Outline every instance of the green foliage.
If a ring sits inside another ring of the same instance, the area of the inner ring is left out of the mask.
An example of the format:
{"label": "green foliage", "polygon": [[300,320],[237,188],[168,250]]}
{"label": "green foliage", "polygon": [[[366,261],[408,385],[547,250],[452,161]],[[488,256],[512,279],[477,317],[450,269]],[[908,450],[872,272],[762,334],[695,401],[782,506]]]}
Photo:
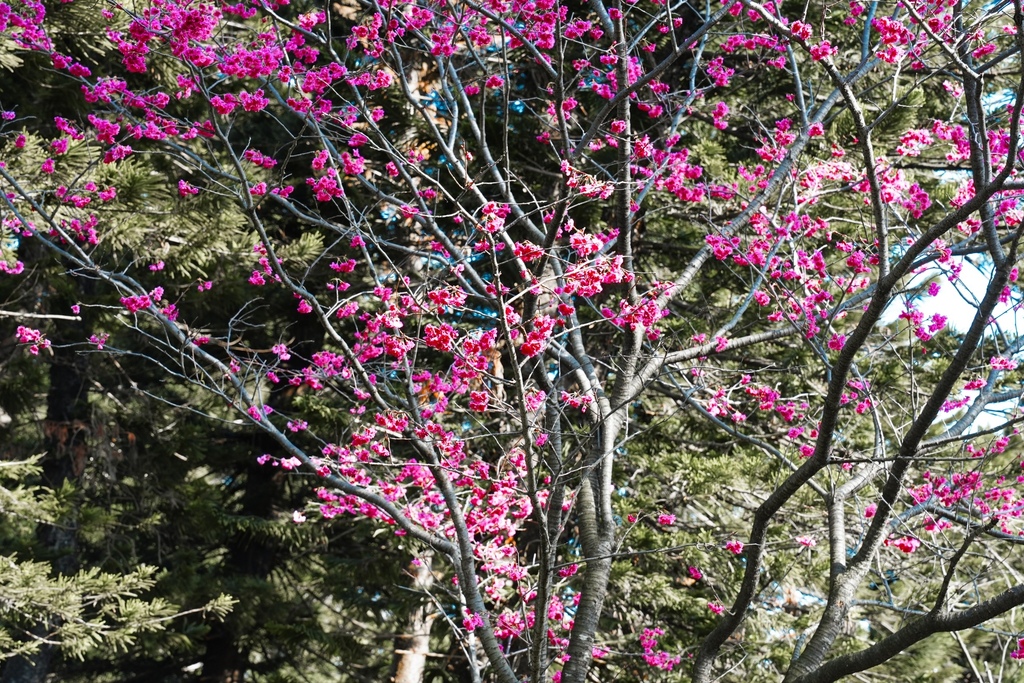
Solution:
{"label": "green foliage", "polygon": [[[151,595],[157,583],[157,567],[142,564],[127,572],[111,573],[93,567],[68,575],[54,573],[49,563],[22,559],[15,555],[0,555],[0,659],[30,655],[46,645],[58,644],[66,657],[82,659],[99,649],[115,652],[127,650],[136,644],[142,634],[160,632],[179,615],[179,609],[167,600]],[[42,471],[40,455],[23,461],[5,461],[0,466],[0,509],[10,522],[21,521],[7,526],[5,535],[24,534],[40,523],[55,523],[62,516],[70,490],[60,495],[44,487],[25,483],[37,480]],[[233,600],[227,596],[218,596],[201,610],[216,618],[224,618],[232,608]]]}

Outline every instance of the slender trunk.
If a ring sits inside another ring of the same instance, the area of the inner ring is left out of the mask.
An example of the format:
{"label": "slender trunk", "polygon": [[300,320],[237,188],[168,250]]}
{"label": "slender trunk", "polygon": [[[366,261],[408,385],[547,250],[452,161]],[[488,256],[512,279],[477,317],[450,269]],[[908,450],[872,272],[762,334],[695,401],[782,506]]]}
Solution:
{"label": "slender trunk", "polygon": [[244,675],[248,668],[248,658],[246,654],[241,652],[233,632],[229,626],[219,624],[212,628],[205,641],[206,651],[203,663],[203,674],[199,680],[205,683],[242,683]]}
{"label": "slender trunk", "polygon": [[582,546],[588,559],[568,652],[570,657],[563,670],[562,681],[566,683],[584,683],[592,660],[592,653],[611,574],[611,531],[599,522],[598,508],[600,504],[594,491],[596,475],[584,480],[580,489],[578,521]]}
{"label": "slender trunk", "polygon": [[[430,629],[435,616],[428,600],[422,600],[413,610],[409,617],[406,632],[396,637],[396,671],[393,681],[397,683],[421,683],[425,672],[428,654],[430,650]],[[432,552],[422,555],[419,563],[409,567],[414,578],[414,590],[425,593],[430,590],[434,582],[432,567]]]}
{"label": "slender trunk", "polygon": [[[43,444],[47,455],[42,464],[42,477],[44,485],[54,490],[62,488],[66,482],[78,480],[88,459],[89,449],[90,418],[87,397],[87,360],[65,344],[86,338],[88,334],[84,321],[75,321],[63,325],[49,336],[54,343],[52,360],[49,370],[50,385],[47,396],[47,411],[43,426]],[[52,525],[40,525],[36,534],[43,557],[50,557],[52,570],[56,575],[71,575],[80,568],[77,553],[77,504]],[[58,654],[58,645],[45,643],[36,652],[10,659],[3,667],[0,683],[41,683],[48,678]],[[52,618],[32,628],[32,637],[43,638],[51,635],[61,624]]]}
{"label": "slender trunk", "polygon": [[[206,637],[201,680],[205,683],[242,683],[250,667],[248,647],[244,643],[238,621],[231,617],[223,621],[214,623]],[[279,561],[276,549],[258,534],[236,533],[228,542],[227,574],[234,579],[255,583],[266,579]],[[280,498],[280,478],[274,470],[260,466],[254,462],[247,466],[244,482],[245,489],[240,506],[235,515],[269,518],[273,515],[273,503]],[[256,594],[247,598],[257,600],[261,598]]]}
{"label": "slender trunk", "polygon": [[[51,667],[56,652],[53,646],[44,645],[40,650],[30,656],[21,656],[14,658],[4,667],[2,679],[3,683],[43,683]],[[33,635],[45,636],[45,625],[33,630]]]}
{"label": "slender trunk", "polygon": [[[259,632],[260,626],[242,626],[242,611],[237,611],[224,620],[213,623],[205,641],[201,680],[205,683],[240,683],[251,675],[249,636]],[[257,610],[264,593],[253,586],[265,580],[278,568],[284,555],[276,542],[262,534],[242,532],[232,535],[225,543],[228,553],[224,574],[240,586],[247,586],[246,593],[235,596],[251,605],[250,609]],[[284,483],[279,470],[259,465],[249,451],[244,455],[242,481],[244,491],[236,509],[232,504],[226,511],[230,514],[269,520],[275,517],[281,504]],[[315,322],[308,320],[292,329],[297,339],[308,340],[291,346],[295,356],[284,365],[290,370],[298,370],[301,366],[296,358],[309,356],[318,347],[319,339]],[[268,402],[276,411],[287,412],[296,393],[295,387],[287,384],[274,388]],[[264,433],[256,435],[254,451],[258,453],[275,451],[277,444]],[[264,630],[260,637],[267,637]]]}

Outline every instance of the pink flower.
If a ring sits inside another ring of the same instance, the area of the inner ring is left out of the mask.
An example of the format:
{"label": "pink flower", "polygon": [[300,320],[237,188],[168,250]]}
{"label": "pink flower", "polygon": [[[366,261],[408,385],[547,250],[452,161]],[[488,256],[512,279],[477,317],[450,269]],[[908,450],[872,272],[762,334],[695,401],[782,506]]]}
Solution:
{"label": "pink flower", "polygon": [[326,14],[322,11],[317,11],[300,15],[299,20],[300,26],[307,31],[312,30],[317,25],[326,21]]}
{"label": "pink flower", "polygon": [[896,539],[888,539],[883,543],[887,546],[895,547],[903,552],[903,553],[910,554],[920,547],[921,541],[916,538],[908,536],[904,536]]}
{"label": "pink flower", "polygon": [[115,146],[107,150],[104,155],[102,162],[105,164],[110,164],[122,160],[131,154],[133,151],[132,147],[127,145],[115,145]]}
{"label": "pink flower", "polygon": [[129,313],[135,313],[152,305],[152,301],[148,295],[141,295],[137,296],[121,297],[121,302]]}
{"label": "pink flower", "polygon": [[447,323],[443,323],[439,326],[429,324],[424,327],[424,342],[428,347],[445,352],[451,352],[458,337],[458,333],[456,329]]}
{"label": "pink flower", "polygon": [[828,40],[824,40],[820,43],[810,47],[810,53],[813,60],[820,61],[838,53],[838,48],[832,46]]}
{"label": "pink flower", "polygon": [[311,165],[314,170],[323,170],[328,164],[329,158],[329,152],[325,150],[319,150],[314,156]]}
{"label": "pink flower", "polygon": [[710,611],[716,615],[721,615],[724,611],[724,607],[718,600],[713,602],[708,602],[707,607]]}
{"label": "pink flower", "polygon": [[846,335],[838,334],[833,334],[828,342],[828,348],[834,351],[841,351],[847,339]]}
{"label": "pink flower", "polygon": [[725,548],[730,552],[736,555],[742,554],[744,548],[744,544],[740,541],[734,539],[729,541],[725,544]]}
{"label": "pink flower", "polygon": [[18,342],[24,344],[30,344],[29,351],[32,355],[38,355],[40,348],[49,348],[51,343],[46,339],[41,331],[36,329],[23,326],[18,326],[16,335]]}
{"label": "pink flower", "polygon": [[811,537],[807,536],[799,536],[795,538],[796,542],[805,547],[812,548],[816,546],[817,544],[816,540]]}
{"label": "pink flower", "polygon": [[245,111],[254,112],[260,111],[268,105],[269,101],[266,97],[263,90],[260,89],[251,94],[245,92],[239,93],[239,98]]}
{"label": "pink flower", "polygon": [[484,622],[481,616],[475,613],[470,613],[463,619],[463,627],[468,631],[473,631],[483,626]]}
{"label": "pink flower", "polygon": [[228,93],[223,96],[215,96],[210,99],[210,103],[217,112],[219,114],[227,116],[234,110],[238,103],[238,99],[232,94]]}
{"label": "pink flower", "polygon": [[791,29],[793,36],[805,41],[811,37],[812,33],[812,27],[808,24],[800,21],[796,21],[791,25]]}
{"label": "pink flower", "polygon": [[691,578],[696,581],[700,581],[704,576],[702,572],[698,568],[694,566],[688,566],[688,573]]}
{"label": "pink flower", "polygon": [[989,364],[992,370],[1012,370],[1016,368],[1018,364],[1016,360],[1004,357],[992,357]]}
{"label": "pink flower", "polygon": [[486,391],[472,391],[470,395],[469,407],[471,411],[482,412],[488,410],[489,397]]}
{"label": "pink flower", "polygon": [[544,402],[547,396],[545,392],[540,390],[528,392],[525,397],[525,402],[528,410],[533,411],[540,409]]}
{"label": "pink flower", "polygon": [[864,517],[869,519],[874,517],[877,511],[877,504],[871,503],[865,507]]}
{"label": "pink flower", "polygon": [[674,524],[676,518],[675,515],[663,513],[658,516],[657,520],[658,524],[662,525],[667,526]]}

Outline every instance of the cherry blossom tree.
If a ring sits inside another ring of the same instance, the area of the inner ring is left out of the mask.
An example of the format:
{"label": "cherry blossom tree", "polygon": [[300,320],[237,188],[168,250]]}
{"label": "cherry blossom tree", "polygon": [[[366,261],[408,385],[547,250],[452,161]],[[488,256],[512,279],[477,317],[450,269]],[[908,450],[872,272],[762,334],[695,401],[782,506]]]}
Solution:
{"label": "cherry blossom tree", "polygon": [[[963,654],[972,662],[1024,657],[1013,620],[1024,593],[1009,556],[1021,533],[1020,458],[1017,452],[1018,246],[1021,235],[1021,5],[904,1],[815,6],[784,3],[514,0],[290,4],[286,1],[75,3],[101,16],[122,67],[102,73],[51,26],[53,11],[36,2],[0,3],[3,39],[80,84],[82,100],[42,122],[4,111],[4,277],[20,277],[19,249],[41,244],[74,276],[96,280],[113,302],[89,301],[103,324],[130,328],[147,341],[149,362],[223,400],[223,418],[242,420],[277,443],[274,452],[253,453],[265,466],[316,474],[315,503],[292,518],[368,517],[421,549],[415,585],[431,595],[474,680],[581,682],[597,667],[635,660],[664,671],[684,666],[694,681],[710,681],[749,659],[787,682],[829,681],[877,667],[934,634],[985,626],[1002,646]],[[635,529],[691,523],[696,508],[633,509],[622,484],[639,473],[630,448],[655,419],[682,416],[691,427],[729,439],[762,465],[758,478],[735,473],[747,496],[746,514],[720,514],[698,549],[706,560],[685,570],[690,586],[715,585],[704,630],[671,651],[657,622],[627,634],[606,619],[609,585]],[[115,173],[143,155],[159,164],[181,204],[214,200],[231,204],[251,231],[251,258],[243,273],[229,261],[200,278],[174,268],[175,249],[155,226],[139,244],[124,245],[111,225],[124,218]],[[826,564],[803,621],[783,631],[761,628],[758,617],[802,600],[784,593],[777,566],[817,556]],[[220,318],[209,313],[219,288],[240,282],[251,288],[251,304]],[[28,354],[46,353],[48,330],[25,325],[16,334]],[[266,316],[267,302],[285,299],[293,309],[286,322]],[[303,398],[282,415],[270,397],[284,390]],[[99,328],[82,347],[119,354]],[[768,640],[787,642],[789,661],[768,659]],[[914,576],[914,590],[896,595],[889,587],[897,575]]]}

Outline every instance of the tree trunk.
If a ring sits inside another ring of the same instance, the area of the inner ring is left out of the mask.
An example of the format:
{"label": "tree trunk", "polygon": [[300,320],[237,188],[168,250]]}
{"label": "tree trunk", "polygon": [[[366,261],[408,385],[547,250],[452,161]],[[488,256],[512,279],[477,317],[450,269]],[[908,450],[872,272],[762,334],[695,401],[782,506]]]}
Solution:
{"label": "tree trunk", "polygon": [[[414,609],[409,617],[406,632],[398,636],[395,641],[396,671],[393,683],[422,683],[426,667],[427,657],[430,650],[430,629],[435,616],[428,600],[423,600]],[[414,590],[425,593],[430,590],[434,582],[432,567],[432,553],[425,553],[421,558],[419,563],[409,565],[414,578]]]}
{"label": "tree trunk", "polygon": [[[47,396],[47,411],[43,426],[43,442],[46,454],[42,464],[42,478],[45,486],[57,490],[69,481],[78,481],[89,456],[90,417],[87,396],[87,359],[64,344],[86,338],[88,334],[85,323],[76,321],[63,325],[50,336],[54,343],[52,360],[49,371],[50,384]],[[76,509],[72,509],[54,525],[39,525],[37,535],[42,558],[49,558],[53,573],[60,575],[74,574],[78,569]],[[45,643],[32,654],[11,658],[3,668],[0,683],[42,683],[49,675],[57,654],[57,645]],[[36,626],[32,631],[32,637],[46,638],[60,625],[52,619]]]}
{"label": "tree trunk", "polygon": [[[201,681],[212,683],[241,683],[251,668],[249,651],[242,641],[238,623],[233,616],[214,623],[205,639]],[[228,552],[226,570],[231,576],[266,580],[282,561],[282,553],[276,544],[261,537],[245,533],[234,535],[226,544]],[[273,520],[277,505],[281,502],[283,482],[280,470],[257,464],[251,454],[246,454],[244,464],[244,491],[236,514]],[[307,321],[304,327],[300,324],[295,331],[297,338],[311,340],[292,347],[297,356],[310,355],[316,346],[315,326],[311,328],[312,322]],[[295,394],[295,387],[285,384],[274,389],[268,402],[277,411],[286,412]],[[278,445],[263,433],[256,438],[256,452],[273,452]],[[286,365],[294,370],[301,367],[295,358]],[[244,594],[237,597],[243,600],[259,599],[259,596],[248,597]]]}
{"label": "tree trunk", "polygon": [[[223,621],[214,623],[206,637],[201,680],[205,683],[241,683],[250,667],[249,653],[245,645],[241,642],[238,622],[230,616]],[[279,554],[275,546],[259,536],[246,533],[237,533],[227,543],[228,557],[226,563],[226,570],[232,578],[265,580],[280,562]],[[252,462],[247,464],[244,482],[245,490],[237,514],[268,519],[274,515],[273,505],[280,497],[280,478],[277,471]],[[259,595],[251,596],[239,595],[241,599],[259,600]]]}

